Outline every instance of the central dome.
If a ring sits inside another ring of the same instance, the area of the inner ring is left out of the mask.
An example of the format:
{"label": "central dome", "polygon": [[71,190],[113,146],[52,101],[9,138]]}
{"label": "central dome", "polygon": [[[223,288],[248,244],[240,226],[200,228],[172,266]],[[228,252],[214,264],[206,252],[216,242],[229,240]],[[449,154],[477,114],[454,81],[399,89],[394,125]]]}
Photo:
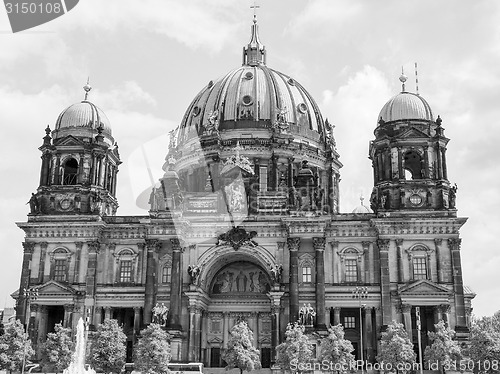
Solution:
{"label": "central dome", "polygon": [[201,135],[210,134],[216,122],[223,138],[224,130],[235,130],[254,129],[271,130],[280,127],[280,131],[284,130],[288,133],[301,136],[310,140],[317,142],[325,139],[325,124],[318,106],[310,94],[294,79],[287,75],[266,66],[266,50],[259,40],[256,22],[252,26],[252,37],[250,43],[243,49],[243,66],[233,70],[218,80],[210,81],[193,100],[187,110],[179,129],[179,140],[187,140]]}

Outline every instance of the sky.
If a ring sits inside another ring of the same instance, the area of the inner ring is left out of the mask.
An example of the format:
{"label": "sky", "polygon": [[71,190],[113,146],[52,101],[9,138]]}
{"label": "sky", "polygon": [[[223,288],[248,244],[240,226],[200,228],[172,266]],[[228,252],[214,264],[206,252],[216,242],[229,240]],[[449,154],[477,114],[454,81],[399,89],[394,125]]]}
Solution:
{"label": "sky", "polygon": [[[446,136],[451,139],[447,153],[449,181],[458,185],[457,204],[459,217],[470,217],[461,231],[462,245],[461,251],[464,283],[478,293],[473,303],[475,316],[491,315],[500,308],[500,255],[497,232],[500,226],[499,161],[495,157],[500,138],[500,1],[415,0],[257,0],[257,13],[261,40],[267,47],[267,66],[291,76],[303,85],[316,100],[324,116],[335,125],[335,136],[342,163],[340,208],[342,212],[352,212],[362,194],[368,200],[373,184],[373,175],[367,149],[382,105],[402,89],[398,78],[403,67],[408,78],[406,89],[415,92],[414,63],[418,62],[419,92],[442,118]],[[48,23],[13,35],[5,12],[0,8],[0,122],[3,140],[0,149],[0,244],[0,309],[14,304],[9,295],[19,287],[24,234],[14,223],[26,221],[30,206],[25,204],[38,186],[41,161],[39,149],[46,125],[53,127],[60,111],[83,99],[83,86],[89,76],[92,89],[89,99],[104,110],[111,123],[122,156],[117,193],[120,215],[147,215],[135,202],[144,185],[144,154],[148,160],[155,178],[159,178],[167,149],[166,134],[179,124],[190,102],[207,83],[240,66],[242,47],[248,43],[253,12],[251,0],[82,0],[72,11]]]}

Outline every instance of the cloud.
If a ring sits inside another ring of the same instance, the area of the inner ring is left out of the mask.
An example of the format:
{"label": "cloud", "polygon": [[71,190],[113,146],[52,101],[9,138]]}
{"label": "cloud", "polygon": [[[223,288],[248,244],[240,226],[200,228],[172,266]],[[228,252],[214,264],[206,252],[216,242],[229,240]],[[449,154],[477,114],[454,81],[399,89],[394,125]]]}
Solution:
{"label": "cloud", "polygon": [[384,104],[392,95],[387,80],[381,72],[372,66],[366,65],[360,70],[349,75],[346,82],[335,93],[330,90],[324,90],[322,103],[323,113],[336,126],[334,132],[340,155],[340,159],[344,166],[341,170],[341,211],[350,212],[355,206],[359,205],[359,198],[362,193],[366,200],[370,195],[373,184],[372,176],[371,163],[367,158],[369,141],[373,139],[373,131],[376,125],[379,112]]}

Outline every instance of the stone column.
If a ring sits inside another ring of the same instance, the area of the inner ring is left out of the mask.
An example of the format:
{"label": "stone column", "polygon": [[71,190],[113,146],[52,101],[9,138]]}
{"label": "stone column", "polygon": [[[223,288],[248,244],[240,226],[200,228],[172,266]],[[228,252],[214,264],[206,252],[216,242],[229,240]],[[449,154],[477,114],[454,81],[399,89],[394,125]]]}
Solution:
{"label": "stone column", "polygon": [[49,165],[51,156],[50,153],[45,153],[41,156],[42,160],[42,164],[40,176],[40,185],[43,186],[48,185]]}
{"label": "stone column", "polygon": [[442,179],[443,177],[442,167],[442,163],[441,150],[439,146],[439,142],[438,140],[436,149],[437,167],[437,179]]}
{"label": "stone column", "polygon": [[[457,335],[461,335],[459,333],[467,334],[469,330],[468,330],[466,322],[465,307],[462,274],[460,250],[461,239],[457,238],[450,238],[448,241],[448,247],[450,248],[451,254],[452,269],[454,293],[456,322],[455,328]],[[461,338],[461,336],[457,336],[457,338]]]}
{"label": "stone column", "polygon": [[21,321],[23,325],[29,323],[29,319],[26,315],[27,303],[27,299],[24,294],[24,290],[29,288],[30,272],[30,268],[32,256],[35,246],[35,242],[23,242],[23,259],[21,277],[19,291],[19,297],[17,301],[16,310],[16,318]]}
{"label": "stone column", "polygon": [[188,307],[189,313],[189,322],[188,345],[188,360],[191,362],[200,362],[201,358],[200,354],[201,348],[201,340],[202,318],[203,313],[204,309],[198,305],[193,304]]}
{"label": "stone column", "polygon": [[398,152],[398,167],[399,179],[404,179],[404,174],[405,176],[403,169],[403,163],[402,148],[400,147],[397,148]]}
{"label": "stone column", "polygon": [[97,326],[97,325],[102,323],[102,316],[103,308],[99,306],[100,307],[95,307],[94,314],[94,325]]}
{"label": "stone column", "polygon": [[144,306],[143,321],[145,325],[150,324],[152,319],[152,310],[154,306],[156,297],[155,291],[156,287],[156,272],[157,268],[155,256],[155,253],[159,248],[161,244],[157,239],[147,239],[145,244],[147,249],[147,260],[146,278],[145,293]]}
{"label": "stone column", "polygon": [[325,308],[325,321],[326,327],[327,329],[331,327],[331,308],[329,307],[327,308]]}
{"label": "stone column", "polygon": [[367,362],[374,362],[373,339],[372,313],[373,308],[369,306],[365,308],[365,339],[364,346],[366,350],[366,358],[365,358]]}
{"label": "stone column", "polygon": [[431,178],[429,170],[429,157],[428,146],[424,146],[424,162],[423,178]]}
{"label": "stone column", "polygon": [[392,319],[392,311],[390,289],[389,256],[389,245],[390,241],[387,239],[378,239],[377,244],[379,249],[380,267],[380,277],[381,299],[382,314],[383,320],[383,328],[391,323]]}
{"label": "stone column", "polygon": [[403,316],[405,328],[410,337],[412,336],[412,332],[411,315],[411,310],[412,306],[408,304],[402,304],[401,306],[401,310],[403,314]]}
{"label": "stone column", "polygon": [[74,274],[73,279],[73,283],[79,283],[80,271],[81,255],[84,242],[75,242],[76,251],[75,255]]}
{"label": "stone column", "polygon": [[334,312],[334,324],[335,326],[341,323],[340,318],[341,307],[335,307],[333,308]]}
{"label": "stone column", "polygon": [[108,320],[112,318],[112,308],[108,306],[105,306],[104,308],[105,316],[105,320]]}
{"label": "stone column", "polygon": [[195,332],[194,336],[195,340],[194,349],[194,362],[202,362],[201,359],[201,342],[202,328],[204,309],[198,306],[195,310]]}
{"label": "stone column", "polygon": [[97,241],[87,241],[88,251],[88,261],[86,279],[86,297],[94,299],[96,288],[96,283],[97,261],[97,257],[100,251],[100,243]]}
{"label": "stone column", "polygon": [[272,353],[273,351],[272,357],[272,361],[274,364],[276,357],[276,353],[275,349],[280,343],[280,321],[281,303],[281,299],[284,293],[285,292],[272,291],[268,293],[271,301],[271,328],[272,332],[271,339]]}
{"label": "stone column", "polygon": [[316,258],[316,328],[319,330],[326,330],[325,319],[325,276],[324,261],[325,239],[324,237],[313,237],[313,246],[315,250]]}
{"label": "stone column", "polygon": [[402,250],[403,239],[396,239],[395,241],[396,245],[397,257],[397,265],[398,283],[402,283],[404,282],[403,271]]}
{"label": "stone column", "polygon": [[227,348],[227,344],[229,337],[229,312],[223,312],[223,348],[225,349]]}
{"label": "stone column", "polygon": [[134,335],[138,335],[140,331],[141,319],[141,307],[134,307]]}
{"label": "stone column", "polygon": [[182,328],[180,323],[181,309],[181,290],[182,286],[181,282],[181,258],[182,250],[181,245],[179,239],[175,238],[176,239],[170,239],[172,246],[173,251],[172,260],[170,303],[169,320],[168,326],[172,329],[181,330]]}
{"label": "stone column", "polygon": [[65,304],[64,307],[63,327],[70,327],[72,326],[71,321],[71,317],[73,310],[74,306],[71,304]]}
{"label": "stone column", "polygon": [[300,238],[288,238],[287,243],[289,251],[290,260],[289,273],[290,271],[289,286],[289,323],[293,323],[298,320],[299,302],[299,289],[298,285],[299,281],[298,268],[298,252],[300,244]]}
{"label": "stone column", "polygon": [[48,244],[47,242],[41,242],[40,245],[40,258],[39,263],[38,280],[39,284],[44,282],[44,276],[45,262]]}
{"label": "stone column", "polygon": [[447,173],[446,156],[446,148],[444,148],[440,151],[442,151],[442,165],[443,175],[443,179],[447,179]]}
{"label": "stone column", "polygon": [[442,239],[434,239],[435,247],[436,259],[436,263],[437,279],[438,283],[441,283],[443,280],[441,269],[440,257],[441,257],[440,251],[440,247],[442,243]]}
{"label": "stone column", "polygon": [[451,309],[450,305],[448,304],[442,304],[438,306],[437,305],[438,322],[440,321],[438,320],[443,320],[446,326],[446,327],[450,327],[450,321],[449,317]]}

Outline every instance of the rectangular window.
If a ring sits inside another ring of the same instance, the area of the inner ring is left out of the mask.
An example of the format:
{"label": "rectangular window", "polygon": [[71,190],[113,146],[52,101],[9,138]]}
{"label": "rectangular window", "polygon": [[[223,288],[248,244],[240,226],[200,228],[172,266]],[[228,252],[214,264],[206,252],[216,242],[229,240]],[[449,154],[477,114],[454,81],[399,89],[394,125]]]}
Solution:
{"label": "rectangular window", "polygon": [[259,169],[259,191],[264,192],[268,191],[267,190],[268,181],[267,166],[260,166]]}
{"label": "rectangular window", "polygon": [[311,283],[312,281],[312,268],[307,266],[306,266],[302,268],[302,282],[305,283]]}
{"label": "rectangular window", "polygon": [[343,324],[345,329],[352,329],[356,328],[356,320],[354,316],[345,316],[344,318],[344,322]]}
{"label": "rectangular window", "polygon": [[167,284],[171,282],[171,266],[169,265],[167,265],[163,267],[162,272],[162,282],[163,284]]}
{"label": "rectangular window", "polygon": [[214,332],[220,332],[221,330],[221,322],[220,320],[216,320],[211,322],[211,331]]}
{"label": "rectangular window", "polygon": [[355,259],[346,259],[345,262],[345,281],[348,282],[357,282],[358,280],[357,267],[357,260]]}
{"label": "rectangular window", "polygon": [[413,273],[414,279],[427,279],[427,273],[426,258],[422,257],[417,257],[413,258]]}
{"label": "rectangular window", "polygon": [[54,280],[59,281],[66,281],[66,260],[64,259],[56,259],[54,263]]}
{"label": "rectangular window", "polygon": [[120,263],[120,276],[119,281],[122,283],[127,283],[132,281],[132,261],[130,260],[122,260]]}

